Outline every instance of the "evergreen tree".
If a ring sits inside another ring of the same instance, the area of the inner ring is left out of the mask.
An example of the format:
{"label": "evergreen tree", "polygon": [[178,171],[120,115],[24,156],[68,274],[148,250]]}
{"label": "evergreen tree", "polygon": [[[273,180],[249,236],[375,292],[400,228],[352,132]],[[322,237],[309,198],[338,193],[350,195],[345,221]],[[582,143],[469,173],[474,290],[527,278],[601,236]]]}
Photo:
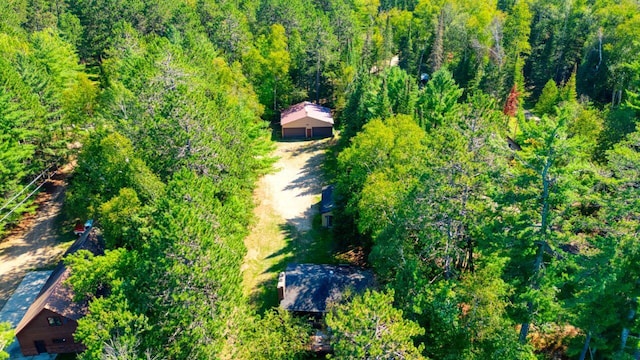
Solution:
{"label": "evergreen tree", "polygon": [[412,338],[425,332],[417,324],[411,321],[404,319],[401,311],[393,307],[393,291],[386,293],[380,293],[373,291],[367,291],[364,295],[354,297],[349,303],[339,305],[327,314],[326,323],[332,330],[332,345],[336,357],[343,359],[407,358],[418,359],[425,359],[420,353],[420,348],[413,345]]}
{"label": "evergreen tree", "polygon": [[419,97],[417,105],[417,116],[418,122],[426,131],[444,125],[457,115],[458,107],[458,101],[464,91],[455,82],[450,72],[446,69],[442,69],[434,74]]}
{"label": "evergreen tree", "polygon": [[580,230],[570,228],[572,223],[579,224],[583,215],[572,206],[577,199],[585,199],[594,192],[589,182],[584,180],[591,172],[588,157],[578,151],[576,145],[578,138],[569,138],[567,134],[567,124],[571,114],[563,108],[557,118],[544,117],[539,121],[520,122],[522,133],[518,139],[519,143],[526,144],[516,155],[513,171],[514,180],[505,192],[502,201],[504,222],[511,224],[505,235],[510,259],[505,275],[511,278],[517,290],[517,298],[521,306],[518,318],[522,319],[520,342],[526,342],[531,323],[543,323],[561,318],[562,314],[557,293],[562,286],[562,278],[558,278],[572,263],[571,259],[559,252],[562,246],[575,240]]}
{"label": "evergreen tree", "polygon": [[546,114],[553,115],[555,112],[555,106],[558,105],[560,99],[560,95],[556,84],[554,80],[550,79],[544,87],[536,105],[534,110],[537,114],[541,116]]}

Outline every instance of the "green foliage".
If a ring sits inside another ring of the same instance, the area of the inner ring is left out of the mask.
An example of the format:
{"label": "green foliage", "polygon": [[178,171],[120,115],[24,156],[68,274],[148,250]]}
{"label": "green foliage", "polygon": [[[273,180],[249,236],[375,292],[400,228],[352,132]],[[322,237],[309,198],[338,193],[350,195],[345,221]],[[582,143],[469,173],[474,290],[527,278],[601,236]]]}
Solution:
{"label": "green foliage", "polygon": [[596,158],[602,162],[606,161],[606,151],[612,149],[613,147],[636,129],[637,123],[636,112],[629,105],[615,108],[608,107],[603,113],[604,120],[603,129],[598,139],[598,145],[596,151]]}
{"label": "green foliage", "polygon": [[538,0],[531,3],[531,10],[533,14],[529,42],[531,46],[531,55],[526,59],[525,74],[529,84],[534,86],[534,95],[539,95],[549,78],[559,83],[565,83],[569,78],[575,67],[581,63],[581,59],[585,50],[591,50],[589,41],[597,30],[597,25],[592,20],[592,8],[587,1],[578,1],[569,3],[553,0]]}
{"label": "green foliage", "polygon": [[[0,2],[0,199],[8,199],[52,162],[72,160],[79,145],[78,165],[70,181],[66,206],[73,217],[94,217],[102,227],[109,250],[103,258],[80,254],[69,259],[78,293],[91,299],[91,313],[81,321],[77,335],[88,347],[82,358],[306,358],[307,325],[285,313],[267,312],[262,319],[249,312],[239,284],[244,248],[242,240],[251,221],[252,190],[256,180],[273,162],[266,119],[275,119],[279,110],[309,97],[335,108],[342,139],[337,168],[338,231],[346,243],[362,245],[381,283],[394,290],[396,311],[391,305],[393,295],[372,293],[335,312],[368,314],[362,318],[341,318],[346,325],[369,329],[371,314],[380,313],[417,322],[391,341],[418,358],[412,339],[423,344],[422,355],[440,359],[532,358],[530,346],[516,343],[514,323],[535,324],[535,332],[568,323],[581,331],[564,355],[585,358],[588,349],[602,358],[630,356],[636,346],[636,316],[638,172],[636,127],[640,110],[640,10],[636,0],[377,1],[329,1],[95,0],[8,0]],[[532,90],[540,120],[525,120],[518,101],[519,125],[511,134],[521,151],[506,152],[504,119],[498,110],[512,87],[523,98]],[[363,348],[344,336],[337,350],[358,357]],[[429,71],[432,79],[418,90],[418,75]],[[372,335],[382,353],[387,343]],[[394,54],[400,57],[400,67],[390,64]],[[601,312],[602,303],[610,304],[613,311]]]}
{"label": "green foliage", "polygon": [[439,127],[445,124],[457,115],[458,101],[464,91],[457,86],[450,72],[445,69],[441,69],[434,74],[419,97],[417,107],[417,116],[419,124],[426,130]]}
{"label": "green foliage", "polygon": [[[473,95],[460,113],[460,117],[454,118],[429,133],[421,166],[415,166],[420,172],[419,181],[412,183],[411,195],[405,198],[403,203],[397,206],[391,221],[385,223],[387,234],[375,240],[371,258],[381,274],[402,272],[403,263],[394,260],[399,254],[390,256],[389,252],[394,253],[399,252],[419,262],[425,277],[432,278],[442,276],[453,278],[458,271],[473,269],[473,251],[479,242],[474,238],[482,236],[482,219],[486,217],[492,205],[488,198],[481,195],[491,191],[491,183],[499,176],[500,166],[505,164],[495,156],[505,150],[492,142],[491,138],[496,131],[501,118],[494,102],[486,96],[478,93]],[[405,242],[405,238],[412,238],[413,242]]]}
{"label": "green foliage", "polygon": [[351,90],[348,94],[345,108],[338,118],[338,120],[343,129],[342,135],[345,140],[354,136],[371,120],[379,116],[378,112],[379,108],[378,103],[379,90],[382,85],[378,78],[367,74],[359,74],[354,81]]}
{"label": "green foliage", "polygon": [[400,114],[413,115],[418,96],[416,83],[409,75],[409,74],[397,67],[392,67],[385,71],[387,89],[388,97],[391,102],[391,111],[395,114]]}
{"label": "green foliage", "polygon": [[[588,257],[579,263],[582,276],[578,277],[575,286],[577,290],[575,296],[567,300],[567,304],[575,317],[575,321],[590,337],[581,338],[582,343],[576,345],[573,351],[577,354],[580,349],[595,349],[605,357],[619,357],[630,356],[636,344],[630,343],[621,347],[621,336],[626,330],[635,331],[636,325],[635,312],[637,308],[636,298],[640,289],[632,279],[639,269],[636,264],[638,255],[637,248],[637,237],[633,234],[638,225],[638,173],[640,169],[640,155],[638,148],[640,137],[634,132],[608,152],[608,168],[612,173],[612,177],[606,180],[608,186],[612,189],[606,196],[606,210],[597,226],[603,234],[596,243],[598,250],[588,253]],[[600,312],[601,306],[606,303],[614,310],[609,312]]]}
{"label": "green foliage", "polygon": [[5,348],[13,342],[14,336],[10,323],[0,323],[0,360],[5,360],[9,358],[9,354],[4,351]]}
{"label": "green foliage", "polygon": [[162,194],[164,186],[145,164],[141,159],[136,156],[130,140],[117,133],[107,135],[95,133],[93,137],[83,148],[79,156],[77,172],[67,194],[66,208],[75,217],[85,218],[98,216],[100,205],[107,200],[118,195],[122,188],[132,188],[142,200],[149,201],[157,198]]}
{"label": "green foliage", "polygon": [[3,2],[0,5],[0,32],[10,34],[21,33],[20,25],[25,21],[27,9],[27,0],[9,0]]}
{"label": "green foliage", "polygon": [[460,327],[466,330],[466,336],[469,347],[464,356],[469,359],[486,359],[491,358],[514,359],[536,359],[532,347],[520,345],[517,340],[517,336],[513,330],[514,325],[508,314],[510,303],[508,299],[512,292],[512,288],[501,279],[504,263],[504,259],[489,258],[484,260],[477,272],[466,274],[463,278],[458,289],[462,310]]}
{"label": "green foliage", "polygon": [[298,98],[292,98],[293,87],[290,79],[288,75],[291,61],[290,55],[287,49],[287,39],[284,27],[279,24],[273,24],[268,35],[257,38],[257,48],[250,48],[243,56],[243,65],[245,68],[245,72],[255,88],[261,103],[268,111],[266,118],[271,119],[275,117],[276,111],[289,104],[302,100]]}
{"label": "green foliage", "polygon": [[[0,33],[0,85],[2,89],[0,97],[0,168],[0,199],[7,200],[19,191],[36,176],[53,164],[62,165],[65,157],[72,154],[67,145],[78,140],[79,131],[76,125],[81,126],[91,123],[96,92],[97,88],[81,66],[72,46],[67,43],[52,29],[31,33],[29,38]],[[22,212],[30,208],[32,202],[28,201],[9,218],[9,223],[19,218]]]}
{"label": "green foliage", "polygon": [[553,115],[555,112],[555,106],[559,104],[560,98],[560,94],[558,90],[557,86],[554,80],[550,79],[545,85],[539,98],[534,109],[535,113],[541,116],[546,114]]}
{"label": "green foliage", "polygon": [[311,327],[303,317],[296,317],[284,310],[277,309],[268,311],[262,317],[258,318],[247,317],[246,321],[251,323],[244,330],[244,336],[242,344],[236,348],[239,353],[234,354],[234,358],[263,360],[292,359],[305,359],[309,358],[309,345],[311,333]]}
{"label": "green foliage", "polygon": [[326,321],[332,332],[332,345],[335,357],[341,359],[391,359],[400,358],[425,359],[420,353],[421,349],[415,346],[412,340],[415,336],[423,334],[424,330],[414,322],[404,319],[402,311],[393,307],[394,291],[385,292],[367,291],[364,295],[355,297],[347,303],[338,305],[327,314]]}
{"label": "green foliage", "polygon": [[503,214],[513,226],[507,236],[511,244],[511,263],[507,272],[514,280],[519,289],[518,297],[525,303],[520,341],[527,336],[529,322],[546,322],[558,318],[561,311],[557,297],[563,282],[562,274],[571,271],[572,259],[559,256],[557,250],[567,243],[589,243],[589,229],[582,226],[572,229],[569,224],[588,224],[588,220],[592,214],[580,212],[575,208],[576,202],[586,207],[589,201],[598,202],[598,196],[594,192],[593,169],[587,158],[581,154],[576,146],[580,139],[576,137],[570,139],[567,134],[567,123],[571,115],[566,109],[562,109],[557,118],[544,117],[539,121],[521,122],[522,133],[521,142],[526,144],[518,155],[514,169],[516,177],[511,195],[513,207]]}
{"label": "green foliage", "polygon": [[[129,301],[121,294],[95,299],[90,303],[89,310],[92,315],[81,318],[75,335],[83,344],[87,345],[87,349],[79,355],[79,359],[111,359],[115,358],[122,359],[136,359],[139,355],[139,339],[149,328],[148,320],[145,316],[133,313],[130,309]],[[115,349],[117,357],[109,356]],[[126,353],[121,349],[127,349]]]}
{"label": "green foliage", "polygon": [[415,181],[424,151],[425,134],[408,115],[400,115],[383,121],[376,119],[368,123],[360,134],[352,139],[352,145],[343,151],[338,158],[338,173],[342,174],[337,178],[337,194],[350,194],[343,210],[358,220],[358,228],[361,233],[374,234],[378,232],[394,212],[394,208]]}
{"label": "green foliage", "polygon": [[100,206],[99,213],[101,225],[108,249],[124,246],[129,249],[141,246],[135,243],[144,240],[135,236],[140,233],[141,229],[145,224],[145,220],[142,216],[142,205],[135,191],[129,188],[121,188],[118,195],[114,197]]}

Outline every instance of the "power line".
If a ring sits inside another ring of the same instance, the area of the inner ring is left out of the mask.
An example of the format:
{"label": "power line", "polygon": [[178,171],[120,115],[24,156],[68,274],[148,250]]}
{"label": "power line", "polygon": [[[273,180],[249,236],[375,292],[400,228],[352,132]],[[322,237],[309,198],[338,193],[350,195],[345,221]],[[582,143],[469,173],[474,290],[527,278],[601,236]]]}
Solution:
{"label": "power line", "polygon": [[55,166],[55,163],[51,165],[39,175],[30,183],[23,188],[20,192],[15,195],[3,205],[0,209],[1,212],[3,210],[18,197],[26,190],[43,176],[47,174],[50,169]]}
{"label": "power line", "polygon": [[0,220],[0,224],[6,219],[13,213],[23,204],[36,192],[54,175],[57,173],[57,170],[52,173],[48,171],[56,165],[55,163],[51,165],[37,177],[28,185],[26,186],[15,196],[0,209],[0,211],[4,209],[21,194],[30,186],[43,176],[47,175],[47,179],[43,181],[30,193],[22,200],[16,205],[6,214]]}

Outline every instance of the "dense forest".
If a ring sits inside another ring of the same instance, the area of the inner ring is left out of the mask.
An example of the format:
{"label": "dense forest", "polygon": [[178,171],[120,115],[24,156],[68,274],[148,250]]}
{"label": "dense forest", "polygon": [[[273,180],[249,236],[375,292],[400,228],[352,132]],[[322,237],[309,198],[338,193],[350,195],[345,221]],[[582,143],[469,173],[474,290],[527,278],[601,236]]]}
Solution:
{"label": "dense forest", "polygon": [[[325,319],[334,333],[334,359],[640,359],[640,282],[640,131],[640,3],[634,0],[101,0],[3,0],[0,5],[0,200],[5,204],[48,167],[76,163],[64,203],[68,219],[98,218],[108,249],[103,257],[82,252],[67,259],[76,296],[90,299],[90,314],[80,321],[76,335],[87,347],[80,359],[290,359],[314,357],[308,351],[309,324],[277,309],[262,312],[243,295],[241,267],[246,251],[243,241],[251,226],[255,182],[273,165],[271,125],[289,105],[309,99],[334,108],[340,134],[338,144],[331,152],[325,168],[336,183],[338,209],[335,236],[343,246],[363,249],[379,287],[336,307]],[[0,234],[35,207],[28,200],[11,214],[1,208]]]}

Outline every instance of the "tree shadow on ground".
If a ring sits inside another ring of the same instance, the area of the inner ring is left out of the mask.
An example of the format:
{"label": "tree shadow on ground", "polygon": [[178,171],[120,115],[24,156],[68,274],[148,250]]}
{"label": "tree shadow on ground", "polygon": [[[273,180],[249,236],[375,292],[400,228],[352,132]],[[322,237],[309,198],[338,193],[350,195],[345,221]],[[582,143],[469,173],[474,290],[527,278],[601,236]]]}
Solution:
{"label": "tree shadow on ground", "polygon": [[299,189],[301,192],[296,196],[306,196],[320,193],[322,188],[322,184],[319,180],[321,172],[320,165],[324,157],[324,154],[317,154],[310,157],[302,167],[297,178],[293,180],[283,189],[287,191]]}
{"label": "tree shadow on ground", "polygon": [[[267,256],[268,259],[280,258],[261,274],[268,274],[268,278],[258,283],[250,297],[251,302],[260,314],[279,305],[277,294],[277,278],[279,273],[285,270],[286,266],[291,263],[336,264],[341,262],[333,256],[336,246],[330,230],[322,227],[320,216],[317,212],[320,204],[316,204],[304,214],[297,218],[291,219],[280,225],[280,229],[285,237],[286,245],[281,249]],[[314,217],[311,230],[301,231],[294,225],[310,217]],[[307,213],[314,212],[315,216]]]}

